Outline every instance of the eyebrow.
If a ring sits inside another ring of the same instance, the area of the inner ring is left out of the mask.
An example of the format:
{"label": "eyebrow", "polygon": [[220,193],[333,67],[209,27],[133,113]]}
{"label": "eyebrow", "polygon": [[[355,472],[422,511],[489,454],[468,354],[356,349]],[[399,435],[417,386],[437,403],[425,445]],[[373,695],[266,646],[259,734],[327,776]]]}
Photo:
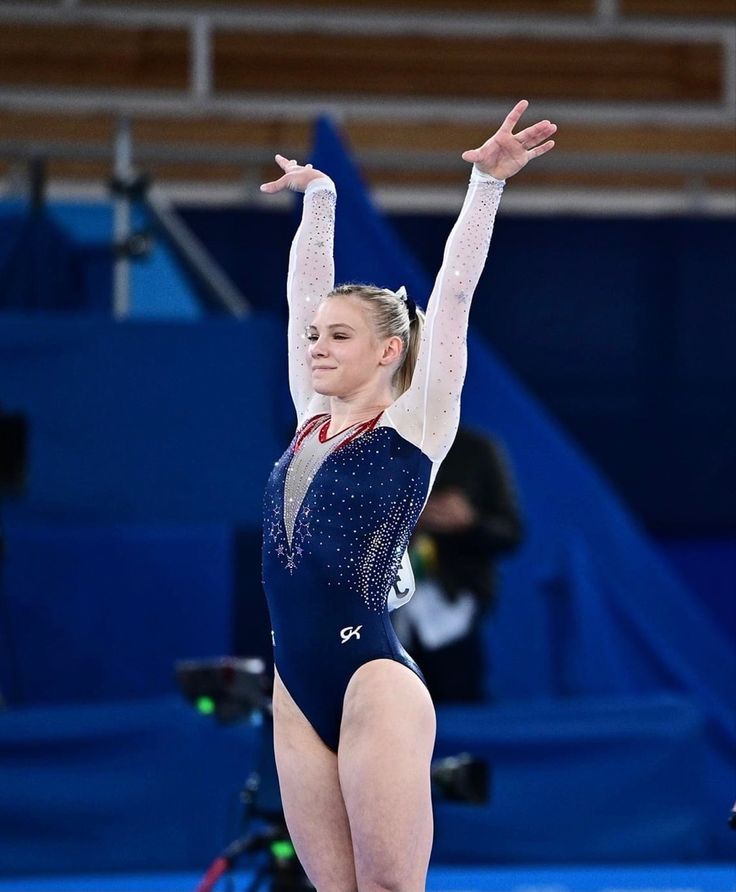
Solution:
{"label": "eyebrow", "polygon": [[[345,327],[355,331],[353,327],[346,323],[335,323],[327,326],[328,329],[331,329],[341,327]],[[318,330],[318,327],[312,324],[307,326],[308,329],[313,329]]]}

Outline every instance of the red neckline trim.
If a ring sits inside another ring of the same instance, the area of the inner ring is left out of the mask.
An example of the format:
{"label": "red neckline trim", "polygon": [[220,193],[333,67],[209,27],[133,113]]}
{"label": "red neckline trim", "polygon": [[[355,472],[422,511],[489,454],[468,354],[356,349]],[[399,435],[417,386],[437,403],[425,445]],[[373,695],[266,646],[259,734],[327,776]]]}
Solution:
{"label": "red neckline trim", "polygon": [[308,420],[304,425],[296,440],[294,448],[294,452],[298,452],[307,436],[315,429],[322,419],[330,418],[329,414],[323,413]]}
{"label": "red neckline trim", "polygon": [[[308,420],[304,425],[298,435],[294,447],[294,453],[298,452],[305,440],[320,425],[318,436],[321,443],[327,442],[346,432],[349,428],[328,437],[327,432],[331,418],[330,413],[323,413]],[[335,451],[345,446],[361,435],[375,428],[384,410],[368,421],[357,424],[352,434],[339,443]]]}
{"label": "red neckline trim", "polygon": [[[335,452],[347,445],[362,434],[372,430],[375,426],[383,413],[383,409],[377,416],[365,422],[357,424],[352,434],[339,443],[335,450]],[[329,437],[327,435],[327,431],[331,418],[329,414],[326,420],[320,428],[318,436],[321,443],[324,443],[335,438],[346,431],[341,431]]]}

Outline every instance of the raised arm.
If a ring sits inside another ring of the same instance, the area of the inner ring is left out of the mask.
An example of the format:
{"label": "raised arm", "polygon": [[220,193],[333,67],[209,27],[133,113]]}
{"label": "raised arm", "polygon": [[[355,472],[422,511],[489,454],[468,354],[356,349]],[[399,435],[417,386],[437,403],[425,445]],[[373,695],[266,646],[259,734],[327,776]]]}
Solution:
{"label": "raised arm", "polygon": [[287,299],[289,308],[288,341],[289,385],[299,424],[310,414],[324,410],[322,404],[327,399],[316,395],[312,387],[311,367],[307,350],[306,329],[313,317],[319,302],[334,287],[334,270],[333,251],[336,192],[333,181],[310,165],[302,166],[277,154],[276,161],[285,173],[281,178],[261,186],[262,191],[272,193],[287,189],[304,193],[302,218],[291,245],[287,283]]}
{"label": "raised arm", "polygon": [[467,365],[467,333],[470,304],[486,260],[496,214],[506,179],[521,170],[529,160],[550,150],[555,145],[549,138],[557,127],[545,120],[514,135],[513,130],[528,104],[524,99],[513,108],[497,132],[479,148],[464,152],[462,158],[474,164],[466,197],[459,216],[448,238],[442,264],[427,305],[426,319],[411,386],[387,411],[398,430],[434,461],[442,461],[453,442],[460,419],[460,398]]}

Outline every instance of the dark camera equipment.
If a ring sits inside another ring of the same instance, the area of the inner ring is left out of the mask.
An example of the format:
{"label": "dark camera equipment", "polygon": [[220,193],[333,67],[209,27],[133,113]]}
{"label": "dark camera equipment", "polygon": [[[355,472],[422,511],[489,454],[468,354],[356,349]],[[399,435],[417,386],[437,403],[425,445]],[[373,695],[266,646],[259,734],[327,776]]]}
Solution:
{"label": "dark camera equipment", "polygon": [[[114,255],[118,258],[133,260],[139,260],[147,258],[153,249],[155,241],[154,234],[150,227],[144,227],[129,232],[118,239],[113,246]],[[115,175],[110,179],[108,184],[110,192],[114,198],[121,199],[134,204],[145,200],[151,185],[151,177],[146,173],[131,172],[128,176]]]}
{"label": "dark camera equipment", "polygon": [[477,758],[468,753],[462,753],[458,755],[436,760],[431,764],[431,779],[434,792],[444,800],[476,805],[484,804],[489,801],[491,793],[491,766],[485,761]]}
{"label": "dark camera equipment", "polygon": [[213,660],[178,661],[175,668],[177,680],[185,697],[203,714],[212,714],[219,722],[226,723],[249,719],[263,711],[270,711],[270,697],[273,687],[267,676],[265,664],[261,658],[238,658],[227,657]]}
{"label": "dark camera equipment", "polygon": [[0,497],[21,494],[26,482],[28,442],[28,424],[26,418],[20,414],[6,414],[0,408]]}
{"label": "dark camera equipment", "polygon": [[148,258],[154,246],[154,237],[151,229],[141,229],[131,234],[114,245],[114,252],[116,256],[136,260]]}
{"label": "dark camera equipment", "polygon": [[[25,488],[27,479],[28,433],[28,421],[22,414],[5,413],[0,406],[0,629],[3,633],[0,642],[0,653],[4,650],[9,682],[8,698],[12,702],[22,702],[21,676],[15,642],[11,612],[5,598],[3,587],[2,562],[5,555],[5,541],[2,512],[3,500],[21,495]],[[0,688],[0,710],[7,706],[5,692]]]}

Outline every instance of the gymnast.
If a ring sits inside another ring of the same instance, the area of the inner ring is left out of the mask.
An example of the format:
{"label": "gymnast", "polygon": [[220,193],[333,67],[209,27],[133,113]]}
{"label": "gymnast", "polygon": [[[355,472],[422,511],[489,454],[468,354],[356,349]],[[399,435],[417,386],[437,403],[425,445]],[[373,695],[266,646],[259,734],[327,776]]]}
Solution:
{"label": "gymnast", "polygon": [[419,668],[398,642],[389,617],[389,593],[396,603],[412,589],[406,547],[439,468],[456,435],[466,363],[466,337],[471,299],[484,266],[505,181],[554,146],[555,125],[546,120],[513,133],[528,104],[524,99],[512,109],[497,132],[479,148],[464,152],[462,158],[473,165],[465,201],[447,242],[443,262],[424,313],[405,291],[360,284],[335,285],[332,253],[336,191],[332,179],[314,168],[276,154],[282,176],[260,187],[266,194],[288,189],[304,193],[303,216],[291,247],[287,285],[289,382],[298,420],[293,440],[271,472],[264,497],[263,582],[270,612],[274,653],[274,747],[285,818],[297,854],[317,892],[420,892],[424,890],[433,837],[430,770],[436,728],[434,708]]}

